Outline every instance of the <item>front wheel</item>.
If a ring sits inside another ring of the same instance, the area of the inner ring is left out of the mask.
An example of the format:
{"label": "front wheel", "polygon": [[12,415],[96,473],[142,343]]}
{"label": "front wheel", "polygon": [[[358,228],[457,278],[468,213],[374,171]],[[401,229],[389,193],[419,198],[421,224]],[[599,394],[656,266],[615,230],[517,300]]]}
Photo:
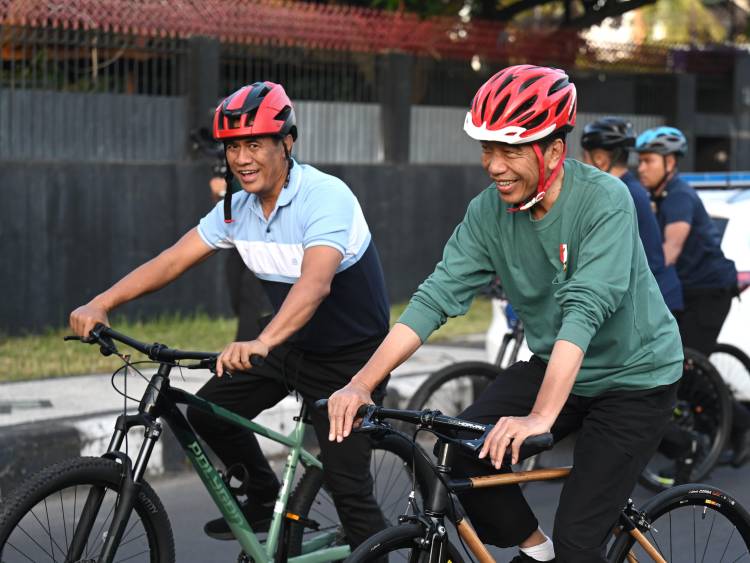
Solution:
{"label": "front wheel", "polygon": [[[750,560],[750,514],[728,494],[712,486],[699,484],[687,484],[667,490],[649,500],[642,508],[649,529],[642,530],[648,540],[668,563],[692,561],[718,562],[723,561],[729,562]],[[636,543],[630,534],[622,531],[612,545],[608,558],[611,563],[618,563],[626,561],[653,561],[640,544]]]}
{"label": "front wheel", "polygon": [[[58,463],[42,470],[19,487],[0,505],[0,560],[4,563],[37,563],[71,561],[83,563],[97,561],[109,531],[116,504],[120,498],[122,465],[105,458],[76,458]],[[134,508],[112,561],[159,563],[171,563],[175,561],[173,535],[167,515],[161,502],[147,482],[143,482],[135,500]]]}
{"label": "front wheel", "polygon": [[[402,524],[384,530],[373,536],[360,545],[347,560],[347,563],[363,563],[376,562],[399,563],[403,562],[416,563],[428,562],[430,558],[430,545],[422,542],[426,535],[425,528],[420,524]],[[464,563],[459,551],[446,537],[442,545],[442,551],[438,559],[439,563]]]}

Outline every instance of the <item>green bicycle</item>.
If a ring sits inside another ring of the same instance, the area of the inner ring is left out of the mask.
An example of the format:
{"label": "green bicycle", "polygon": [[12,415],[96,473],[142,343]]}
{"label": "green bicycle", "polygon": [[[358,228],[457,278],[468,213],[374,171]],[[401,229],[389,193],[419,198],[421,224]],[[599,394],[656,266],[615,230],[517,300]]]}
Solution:
{"label": "green bicycle", "polygon": [[[343,559],[351,552],[342,534],[338,517],[323,482],[323,468],[319,459],[303,447],[307,409],[304,403],[292,431],[286,436],[170,385],[170,372],[174,366],[195,369],[215,369],[216,353],[179,351],[160,344],[145,344],[99,324],[91,333],[91,341],[98,344],[103,355],[118,354],[114,339],[143,353],[160,366],[147,385],[136,414],[119,415],[107,452],[99,458],[83,457],[67,460],[44,469],[26,481],[0,505],[0,562],[5,563],[27,562],[108,563],[119,561],[146,561],[152,563],[170,563],[175,561],[174,541],[168,516],[161,502],[144,477],[153,450],[162,432],[161,419],[169,426],[241,546],[238,562],[275,563],[318,563]],[[230,479],[216,470],[177,404],[192,406],[286,446],[289,450],[283,473],[282,485],[264,542],[248,523],[230,487]],[[399,434],[372,434],[375,494],[388,522],[395,523],[403,508],[401,500],[413,484],[411,465],[413,443]],[[121,450],[133,428],[144,428],[144,438],[136,457]],[[300,463],[306,471],[295,481],[295,475]],[[418,489],[426,477],[417,478]]]}

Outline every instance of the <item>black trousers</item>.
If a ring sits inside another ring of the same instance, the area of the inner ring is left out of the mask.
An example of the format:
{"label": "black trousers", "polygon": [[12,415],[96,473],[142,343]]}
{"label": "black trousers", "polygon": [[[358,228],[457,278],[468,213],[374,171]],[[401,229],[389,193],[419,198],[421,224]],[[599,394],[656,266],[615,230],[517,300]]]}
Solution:
{"label": "black trousers", "polygon": [[[315,400],[326,398],[348,383],[374,352],[383,338],[377,338],[332,354],[316,354],[303,351],[291,345],[283,345],[273,350],[262,366],[253,368],[251,372],[212,378],[198,391],[197,395],[250,419],[277,403],[294,389],[310,407]],[[367,435],[355,433],[341,443],[328,441],[328,415],[311,408],[309,412],[321,451],[326,485],[331,493],[349,542],[355,546],[385,527],[386,523],[373,494],[373,483],[370,471],[371,442]],[[197,409],[188,408],[188,419],[198,433],[211,447],[225,465],[243,464],[249,472],[248,498],[256,502],[268,502],[276,497],[280,484],[252,432],[218,420]],[[375,401],[381,403],[385,393],[385,381],[372,396]]]}
{"label": "black trousers", "polygon": [[[612,529],[634,486],[638,476],[658,445],[663,430],[670,419],[676,396],[676,384],[646,390],[608,392],[596,397],[570,395],[552,429],[556,442],[572,432],[578,431],[574,454],[574,466],[563,487],[556,516],[553,537],[557,561],[568,563],[605,562],[604,551]],[[517,485],[478,489],[462,493],[458,496],[483,542],[502,547],[518,545],[538,528],[538,522]],[[530,412],[543,379],[546,365],[540,358],[534,357],[528,362],[519,362],[504,371],[460,417],[483,423],[496,423],[501,416],[526,416]],[[457,455],[453,463],[454,474],[458,476],[476,476],[497,472],[487,463],[467,454]]]}
{"label": "black trousers", "polygon": [[683,346],[696,350],[708,357],[714,349],[720,332],[731,306],[731,301],[736,294],[736,288],[696,289],[684,288],[684,310],[678,314],[677,318]]}

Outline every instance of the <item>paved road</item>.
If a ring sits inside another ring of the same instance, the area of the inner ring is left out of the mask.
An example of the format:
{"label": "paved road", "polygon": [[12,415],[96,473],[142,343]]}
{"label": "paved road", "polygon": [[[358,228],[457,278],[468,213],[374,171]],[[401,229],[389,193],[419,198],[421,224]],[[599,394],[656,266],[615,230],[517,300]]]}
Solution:
{"label": "paved road", "polygon": [[[211,505],[210,499],[195,476],[183,476],[176,479],[167,479],[156,482],[154,486],[169,512],[175,537],[178,563],[201,563],[209,561],[219,563],[236,561],[240,548],[232,542],[219,542],[206,537],[202,534],[203,523],[219,513]],[[525,493],[544,529],[549,533],[553,527],[554,514],[561,487],[561,483],[532,483],[525,488]],[[730,492],[744,505],[750,507],[750,482],[748,478],[749,466],[739,470],[725,467],[716,469],[709,482]],[[509,561],[516,553],[515,549],[491,549],[499,563]],[[650,497],[650,492],[638,486],[633,499],[638,503]]]}

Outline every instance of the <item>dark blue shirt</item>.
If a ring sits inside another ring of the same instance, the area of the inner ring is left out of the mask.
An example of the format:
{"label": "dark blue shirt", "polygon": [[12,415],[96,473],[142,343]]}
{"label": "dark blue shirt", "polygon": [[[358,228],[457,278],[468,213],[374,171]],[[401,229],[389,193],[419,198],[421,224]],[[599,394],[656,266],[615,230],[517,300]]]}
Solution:
{"label": "dark blue shirt", "polygon": [[668,183],[665,189],[657,200],[657,217],[663,233],[667,225],[677,222],[686,222],[690,224],[690,231],[675,265],[684,290],[707,288],[729,288],[737,284],[737,274],[734,262],[725,257],[720,247],[721,238],[718,230],[706,211],[701,200],[693,188],[676,175]]}
{"label": "dark blue shirt", "polygon": [[655,277],[665,302],[670,311],[681,311],[684,306],[681,284],[674,266],[666,267],[663,250],[663,241],[656,217],[652,210],[649,194],[632,173],[628,171],[621,178],[628,188],[633,199],[636,211],[640,238],[645,251],[649,267]]}

